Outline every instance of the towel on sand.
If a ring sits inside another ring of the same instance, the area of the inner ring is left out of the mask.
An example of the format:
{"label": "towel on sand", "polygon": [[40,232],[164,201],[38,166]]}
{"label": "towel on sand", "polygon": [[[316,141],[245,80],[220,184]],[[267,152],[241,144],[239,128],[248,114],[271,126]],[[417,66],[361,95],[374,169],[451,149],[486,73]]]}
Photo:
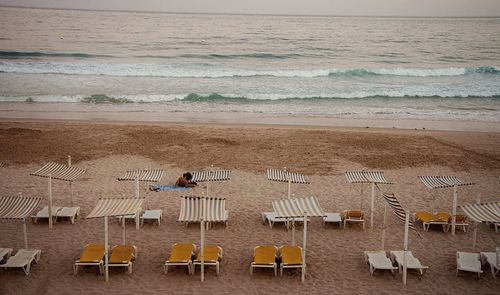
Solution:
{"label": "towel on sand", "polygon": [[193,188],[191,187],[181,187],[173,185],[151,185],[150,188],[150,190],[155,191],[160,191],[177,190],[181,191],[185,190],[189,190]]}

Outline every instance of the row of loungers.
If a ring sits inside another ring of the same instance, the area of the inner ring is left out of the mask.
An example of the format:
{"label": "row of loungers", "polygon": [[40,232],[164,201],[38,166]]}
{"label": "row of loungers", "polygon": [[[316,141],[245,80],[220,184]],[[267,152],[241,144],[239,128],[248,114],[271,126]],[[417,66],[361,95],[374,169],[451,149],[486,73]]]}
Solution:
{"label": "row of loungers", "polygon": [[[104,245],[100,244],[86,244],[79,259],[75,261],[73,269],[74,269],[74,275],[76,275],[80,266],[98,266],[100,274],[103,274],[104,270],[105,249]],[[109,267],[127,267],[129,275],[132,271],[133,262],[137,257],[137,247],[133,245],[117,245],[112,248],[108,263]]]}
{"label": "row of loungers", "polygon": [[[80,212],[80,207],[61,207],[55,206],[53,207],[52,208],[52,216],[54,220],[54,224],[59,219],[64,218],[68,218],[73,225],[75,222],[75,220],[78,216]],[[35,223],[40,219],[48,219],[49,217],[49,211],[48,206],[45,206],[35,215],[31,217],[34,223]]]}
{"label": "row of loungers", "polygon": [[[189,243],[177,243],[173,245],[169,258],[165,261],[164,266],[164,273],[167,274],[169,267],[176,266],[186,266],[188,274],[194,274],[196,265],[201,265],[201,253],[200,249],[197,249],[196,245]],[[223,252],[222,248],[220,246],[212,245],[205,245],[203,253],[205,266],[216,266],[216,274],[219,275],[220,269],[220,262],[222,258]]]}
{"label": "row of loungers", "polygon": [[[413,215],[415,223],[417,221],[422,223],[424,231],[427,231],[431,225],[437,225],[442,226],[444,232],[448,231],[452,223],[452,217],[449,213],[443,212],[437,212],[433,214],[428,212],[422,211],[418,211]],[[457,214],[455,218],[455,224],[458,230],[461,228],[465,233],[469,225],[466,221],[466,216],[461,214]]]}
{"label": "row of loungers", "polygon": [[[341,228],[342,224],[345,229],[348,223],[361,224],[364,230],[365,226],[364,212],[357,210],[346,210],[341,213],[325,213],[326,215],[323,219],[324,224],[331,223],[337,223]],[[288,230],[291,223],[291,219],[282,218],[278,218],[276,212],[262,212],[261,215],[263,223],[268,223],[271,229],[275,223],[283,223]],[[302,216],[298,218],[294,218],[293,221],[299,223],[303,223],[304,219]]]}
{"label": "row of loungers", "polygon": [[38,263],[40,259],[41,254],[41,250],[33,249],[19,249],[14,256],[11,256],[14,249],[8,248],[0,248],[0,268],[21,268],[27,276],[29,274],[32,263]]}

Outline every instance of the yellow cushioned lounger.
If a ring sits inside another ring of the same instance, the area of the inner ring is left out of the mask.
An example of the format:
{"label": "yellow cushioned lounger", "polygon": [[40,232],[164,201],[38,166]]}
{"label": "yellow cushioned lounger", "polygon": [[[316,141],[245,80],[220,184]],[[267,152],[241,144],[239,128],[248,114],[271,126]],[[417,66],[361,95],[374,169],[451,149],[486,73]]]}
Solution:
{"label": "yellow cushioned lounger", "polygon": [[276,277],[277,273],[277,262],[276,264],[277,252],[278,250],[276,246],[258,246],[254,248],[254,255],[253,260],[250,267],[250,274],[253,274],[253,268],[255,267],[274,268],[274,273]]}
{"label": "yellow cushioned lounger", "polygon": [[[216,266],[216,274],[218,275],[220,271],[220,264],[219,262],[222,258],[222,248],[219,246],[212,245],[208,245],[204,247],[204,264],[205,266],[209,265],[213,265]],[[193,273],[194,273],[195,265],[201,265],[201,251],[198,251],[196,258],[194,261],[193,269]]]}
{"label": "yellow cushioned lounger", "polygon": [[165,261],[164,268],[164,273],[168,273],[168,266],[187,266],[188,274],[192,273],[191,272],[191,267],[192,263],[191,260],[193,255],[196,248],[195,244],[183,243],[177,243],[173,245],[169,258]]}
{"label": "yellow cushioned lounger", "polygon": [[75,261],[74,268],[74,274],[76,275],[78,271],[78,266],[82,265],[85,266],[90,265],[94,265],[98,266],[101,274],[102,274],[103,261],[105,254],[105,249],[104,245],[100,244],[88,244],[85,245],[82,253],[79,259]]}
{"label": "yellow cushioned lounger", "polygon": [[137,248],[133,245],[118,245],[112,248],[112,252],[109,259],[109,266],[124,266],[128,268],[128,272],[132,274],[132,260],[136,259],[137,253]]}
{"label": "yellow cushioned lounger", "polygon": [[280,252],[281,259],[280,272],[281,277],[283,274],[283,269],[286,268],[303,268],[302,252],[302,248],[298,246],[283,246],[279,248]]}

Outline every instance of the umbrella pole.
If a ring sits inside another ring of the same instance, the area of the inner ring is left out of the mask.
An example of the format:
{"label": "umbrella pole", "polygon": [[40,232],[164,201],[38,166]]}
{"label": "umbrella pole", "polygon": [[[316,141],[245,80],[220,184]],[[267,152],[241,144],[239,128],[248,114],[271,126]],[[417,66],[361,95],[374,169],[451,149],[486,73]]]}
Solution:
{"label": "umbrella pole", "polygon": [[[479,223],[475,222],[473,224],[473,237],[472,250],[474,253],[475,249],[477,236],[477,228],[478,224]],[[479,204],[481,203],[480,198],[479,196],[477,199],[477,204]]]}
{"label": "umbrella pole", "polygon": [[108,217],[106,216],[104,217],[105,235],[105,281],[108,282],[109,280],[109,274],[108,255],[109,257],[108,248]]}
{"label": "umbrella pole", "polygon": [[376,183],[372,182],[372,188],[371,193],[372,191],[371,197],[371,201],[370,218],[370,226],[371,230],[373,228],[374,210],[375,191],[375,184]]}
{"label": "umbrella pole", "polygon": [[140,195],[139,190],[139,177],[137,173],[135,176],[135,197],[137,198],[141,197],[138,195]]}
{"label": "umbrella pole", "polygon": [[458,185],[455,184],[453,188],[453,199],[452,218],[452,235],[455,235],[456,223],[456,218],[457,200],[458,197],[457,194]]}
{"label": "umbrella pole", "polygon": [[293,217],[292,220],[292,245],[295,245],[295,222]]}
{"label": "umbrella pole", "polygon": [[410,214],[409,211],[406,211],[405,214],[405,223],[404,242],[404,246],[403,265],[403,284],[407,285],[406,284],[407,280],[407,260],[408,242],[409,222],[409,218]]}
{"label": "umbrella pole", "polygon": [[306,244],[307,238],[307,212],[304,212],[304,225],[303,242],[302,261],[303,262],[302,269],[302,274],[301,281],[304,282],[305,280],[306,262],[306,248],[307,242]]}
{"label": "umbrella pole", "polygon": [[28,249],[28,245],[27,232],[26,220],[27,219],[23,218],[23,227],[24,241],[25,249]]}
{"label": "umbrella pole", "polygon": [[200,243],[201,247],[200,251],[201,265],[201,282],[204,282],[204,261],[205,261],[204,257],[205,237],[205,219],[204,221],[205,213],[205,199],[202,193],[202,197],[201,220],[200,224],[201,228],[201,239]]}
{"label": "umbrella pole", "polygon": [[49,196],[48,209],[49,221],[48,219],[49,227],[50,228],[52,228],[53,223],[52,216],[52,184],[51,186],[52,181],[52,177],[50,173],[49,172],[48,183],[48,192]]}
{"label": "umbrella pole", "polygon": [[72,186],[72,182],[71,180],[69,184],[70,188],[70,206],[73,207],[73,193]]}
{"label": "umbrella pole", "polygon": [[382,239],[381,248],[383,250],[385,249],[385,245],[386,227],[386,222],[387,206],[387,202],[384,207],[383,225],[382,235]]}
{"label": "umbrella pole", "polygon": [[126,233],[125,220],[125,216],[122,216],[121,220],[122,226],[122,244],[125,245],[126,243]]}

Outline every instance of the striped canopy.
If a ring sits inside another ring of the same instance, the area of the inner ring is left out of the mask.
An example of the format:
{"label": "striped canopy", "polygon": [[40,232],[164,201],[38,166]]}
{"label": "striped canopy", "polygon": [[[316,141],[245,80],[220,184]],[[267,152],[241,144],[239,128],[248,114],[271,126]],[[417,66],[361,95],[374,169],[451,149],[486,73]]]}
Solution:
{"label": "striped canopy", "polygon": [[199,196],[181,196],[181,208],[179,217],[178,221],[183,222],[201,222],[202,204],[202,200],[205,199],[205,221],[211,222],[215,222],[226,221],[225,198],[214,198],[216,197],[203,198]]}
{"label": "striped canopy", "polygon": [[[383,198],[392,209],[396,215],[399,220],[404,224],[405,222],[406,217],[406,213],[404,209],[394,195],[395,194],[391,194],[383,193]],[[413,230],[414,231],[416,231],[414,224],[410,219],[409,222],[409,228]]]}
{"label": "striped canopy", "polygon": [[319,203],[316,197],[305,197],[307,198],[302,198],[284,199],[273,201],[272,204],[274,210],[277,214],[277,218],[290,218],[301,217],[305,215],[305,212],[307,212],[307,216],[316,217],[322,217],[326,216]]}
{"label": "striped canopy", "polygon": [[345,172],[345,175],[349,183],[372,183],[391,184],[391,183],[387,181],[384,175],[384,172],[376,171],[360,171],[356,172]]}
{"label": "striped canopy", "polygon": [[74,181],[84,174],[86,171],[75,167],[57,163],[55,162],[49,162],[38,170],[29,175],[49,178],[49,173],[53,180],[54,179],[62,180],[67,181]]}
{"label": "striped canopy", "polygon": [[7,165],[3,162],[0,162],[0,167],[3,167]]}
{"label": "striped canopy", "polygon": [[159,182],[163,176],[164,170],[159,169],[147,170],[149,169],[146,169],[142,170],[138,170],[126,171],[125,176],[116,178],[120,181],[135,181],[137,175],[139,181],[148,182]]}
{"label": "striped canopy", "polygon": [[141,198],[104,198],[98,200],[96,207],[90,212],[86,218],[93,218],[119,216],[135,214],[140,210],[145,199]]}
{"label": "striped canopy", "polygon": [[460,186],[472,185],[475,183],[463,183],[455,176],[419,176],[420,179],[424,185],[431,189],[443,188],[447,188],[455,186],[455,185]]}
{"label": "striped canopy", "polygon": [[500,203],[498,200],[493,202],[484,203],[478,204],[472,204],[461,206],[461,208],[467,216],[471,219],[476,222],[500,222]]}
{"label": "striped canopy", "polygon": [[6,197],[0,197],[0,219],[21,219],[29,217],[37,208],[41,202],[41,198],[37,197],[8,196]]}
{"label": "striped canopy", "polygon": [[231,171],[229,170],[216,170],[212,171],[208,170],[210,171],[197,171],[192,173],[193,177],[192,176],[192,181],[196,182],[217,181],[226,181],[230,180],[231,176]]}
{"label": "striped canopy", "polygon": [[290,182],[295,183],[309,184],[309,181],[307,181],[304,174],[293,172],[278,169],[268,168],[267,171],[267,176],[268,180],[283,182],[288,182],[290,179]]}

